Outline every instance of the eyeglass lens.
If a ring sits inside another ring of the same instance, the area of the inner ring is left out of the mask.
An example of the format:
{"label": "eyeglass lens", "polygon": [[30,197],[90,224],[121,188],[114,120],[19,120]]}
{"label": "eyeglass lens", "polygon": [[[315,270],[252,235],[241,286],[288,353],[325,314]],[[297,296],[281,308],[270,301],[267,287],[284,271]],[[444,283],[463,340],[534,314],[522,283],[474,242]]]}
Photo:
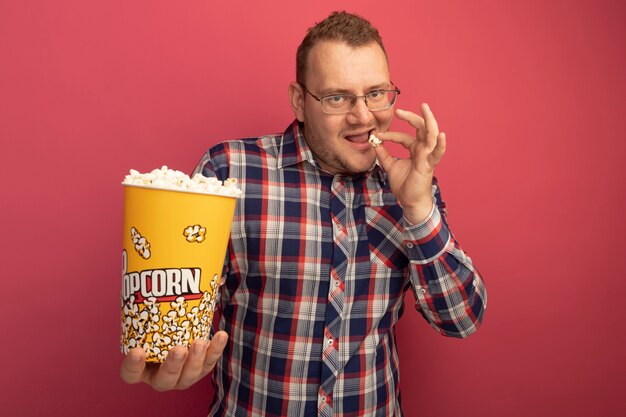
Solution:
{"label": "eyeglass lens", "polygon": [[357,97],[356,95],[346,94],[325,97],[320,101],[325,111],[331,113],[349,112],[356,104],[357,99],[364,98],[369,109],[374,111],[381,110],[391,107],[395,100],[397,94],[396,91],[390,90],[384,91],[375,91],[368,94],[364,97]]}

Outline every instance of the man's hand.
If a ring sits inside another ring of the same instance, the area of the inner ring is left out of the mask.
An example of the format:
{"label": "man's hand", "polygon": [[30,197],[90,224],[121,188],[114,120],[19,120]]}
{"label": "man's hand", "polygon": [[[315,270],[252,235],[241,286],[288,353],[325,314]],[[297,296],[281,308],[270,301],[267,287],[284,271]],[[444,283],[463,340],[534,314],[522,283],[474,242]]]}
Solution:
{"label": "man's hand", "polygon": [[428,105],[424,103],[421,107],[423,117],[408,111],[397,109],[396,114],[398,118],[407,122],[416,129],[415,137],[403,132],[376,132],[376,136],[383,141],[390,141],[400,144],[409,151],[410,159],[394,159],[383,146],[376,147],[375,150],[379,161],[387,173],[392,191],[403,207],[404,215],[412,224],[416,224],[426,219],[430,213],[433,205],[431,190],[434,170],[445,152],[446,144],[445,133],[439,131],[438,125]]}
{"label": "man's hand", "polygon": [[226,345],[228,338],[227,332],[218,331],[210,341],[197,340],[193,342],[189,348],[178,346],[171,349],[165,361],[161,364],[145,363],[146,353],[141,347],[130,350],[122,364],[121,371],[121,378],[127,383],[132,384],[142,382],[149,384],[157,391],[163,391],[175,389],[186,389],[204,377],[214,368]]}

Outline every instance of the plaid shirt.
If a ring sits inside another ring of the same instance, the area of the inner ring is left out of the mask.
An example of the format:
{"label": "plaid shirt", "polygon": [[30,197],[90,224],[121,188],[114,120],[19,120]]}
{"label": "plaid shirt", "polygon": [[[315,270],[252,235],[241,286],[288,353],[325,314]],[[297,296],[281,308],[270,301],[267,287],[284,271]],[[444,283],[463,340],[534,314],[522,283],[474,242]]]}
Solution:
{"label": "plaid shirt", "polygon": [[213,374],[215,393],[209,416],[401,416],[399,382],[399,364],[394,327],[403,313],[403,295],[411,288],[415,296],[417,309],[440,334],[464,338],[478,329],[486,304],[486,290],[479,275],[450,232],[445,219],[445,208],[435,179],[433,187],[434,204],[429,219],[412,226],[402,217],[402,210],[390,189],[384,171],[377,165],[367,173],[356,177],[334,176],[322,172],[305,142],[298,123],[294,122],[283,134],[225,142],[209,149],[195,171],[222,179],[233,177],[239,180],[244,195],[238,201],[232,228],[225,270],[226,280],[221,289],[220,327],[230,335],[229,342]]}

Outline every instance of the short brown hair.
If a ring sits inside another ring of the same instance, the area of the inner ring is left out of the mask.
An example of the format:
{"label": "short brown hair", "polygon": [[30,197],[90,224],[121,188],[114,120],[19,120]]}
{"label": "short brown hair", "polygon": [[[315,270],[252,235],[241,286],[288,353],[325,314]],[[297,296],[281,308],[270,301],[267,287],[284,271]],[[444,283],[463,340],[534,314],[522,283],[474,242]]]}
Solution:
{"label": "short brown hair", "polygon": [[367,20],[357,15],[343,11],[339,12],[336,11],[307,31],[307,33],[297,50],[296,61],[296,81],[301,84],[304,84],[304,79],[306,74],[307,60],[310,50],[319,42],[325,40],[332,40],[344,42],[354,47],[367,45],[375,41],[382,49],[386,57],[387,55],[381,38],[376,28]]}

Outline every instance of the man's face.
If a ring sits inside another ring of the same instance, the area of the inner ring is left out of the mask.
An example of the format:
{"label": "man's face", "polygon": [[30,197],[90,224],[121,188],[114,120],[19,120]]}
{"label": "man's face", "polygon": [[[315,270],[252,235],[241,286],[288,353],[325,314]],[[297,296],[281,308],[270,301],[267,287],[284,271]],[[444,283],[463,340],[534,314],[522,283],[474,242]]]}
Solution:
{"label": "man's face", "polygon": [[[298,109],[294,108],[298,120],[304,123],[304,132],[306,141],[323,170],[333,174],[354,174],[367,171],[374,165],[376,155],[368,140],[371,131],[387,131],[393,118],[393,108],[373,112],[369,111],[363,99],[359,98],[350,113],[337,115],[324,113],[321,103],[302,90],[300,101],[303,105]],[[353,47],[345,43],[333,41],[322,41],[313,47],[309,53],[305,85],[310,92],[318,97],[322,97],[336,93],[350,93],[361,96],[377,89],[391,89],[389,70],[385,54],[378,44],[374,42],[365,46]]]}

